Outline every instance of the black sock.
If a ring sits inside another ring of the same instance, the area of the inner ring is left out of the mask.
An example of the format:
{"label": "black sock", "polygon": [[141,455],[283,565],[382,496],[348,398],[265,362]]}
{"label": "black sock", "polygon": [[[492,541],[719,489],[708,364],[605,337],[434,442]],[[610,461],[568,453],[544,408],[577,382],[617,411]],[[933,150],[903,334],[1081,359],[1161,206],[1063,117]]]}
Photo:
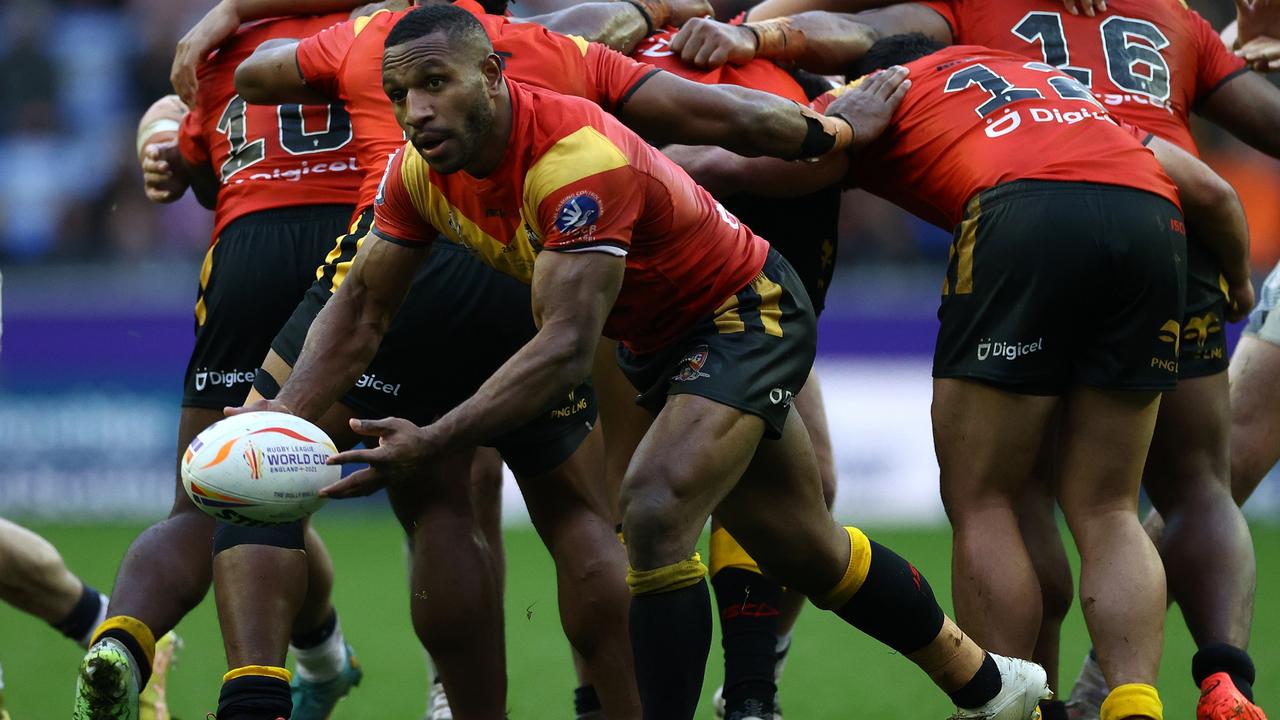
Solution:
{"label": "black sock", "polygon": [[98,639],[111,638],[121,643],[134,660],[139,672],[139,691],[145,688],[152,674],[152,668],[147,656],[138,642],[131,634],[120,628],[113,628],[103,632]]}
{"label": "black sock", "polygon": [[102,596],[94,587],[82,583],[82,592],[77,602],[67,616],[55,623],[51,623],[54,628],[73,641],[80,642],[93,630],[101,608]]}
{"label": "black sock", "polygon": [[727,712],[738,709],[749,700],[758,700],[765,708],[772,707],[777,688],[774,677],[779,612],[778,608],[783,592],[780,585],[758,573],[735,567],[721,569],[711,578],[721,623],[724,658],[724,683],[723,696]]}
{"label": "black sock", "polygon": [[983,663],[973,678],[961,688],[947,694],[958,708],[973,709],[984,705],[999,694],[1002,686],[1002,682],[999,670],[990,654],[985,654]]}
{"label": "black sock", "polygon": [[221,690],[216,717],[220,720],[275,720],[289,717],[293,710],[289,684],[282,679],[258,675],[246,675],[224,682]]}
{"label": "black sock", "polygon": [[335,609],[317,628],[301,633],[294,634],[291,639],[291,645],[298,649],[309,649],[319,645],[332,636],[337,627],[337,617]]}
{"label": "black sock", "polygon": [[630,613],[630,634],[632,642],[638,688],[646,720],[691,720],[696,710],[701,690],[711,640],[710,599],[706,582],[701,580],[695,584],[678,590],[633,596]]}
{"label": "black sock", "polygon": [[1065,702],[1057,700],[1051,701],[1043,701],[1039,704],[1043,715],[1043,720],[1069,720],[1067,713]]}
{"label": "black sock", "polygon": [[836,614],[863,632],[906,656],[929,645],[942,629],[945,616],[937,602],[929,584],[911,564],[887,548],[871,540],[871,560],[867,576],[856,594],[843,606],[835,610]]}
{"label": "black sock", "polygon": [[1256,678],[1254,663],[1246,651],[1225,643],[1210,643],[1200,648],[1193,657],[1192,664],[1193,679],[1199,688],[1206,678],[1216,673],[1223,672],[1228,674],[1239,691],[1252,703],[1253,693],[1252,685]]}
{"label": "black sock", "polygon": [[602,709],[597,693],[592,685],[584,685],[574,689],[574,701],[575,715],[581,717],[593,713],[599,713]]}

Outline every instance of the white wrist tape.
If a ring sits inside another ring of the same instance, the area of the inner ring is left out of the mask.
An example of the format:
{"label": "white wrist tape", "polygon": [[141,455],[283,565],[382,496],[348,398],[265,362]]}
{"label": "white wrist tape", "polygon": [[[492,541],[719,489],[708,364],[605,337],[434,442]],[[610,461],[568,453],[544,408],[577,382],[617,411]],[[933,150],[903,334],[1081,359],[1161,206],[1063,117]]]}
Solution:
{"label": "white wrist tape", "polygon": [[157,133],[162,132],[177,132],[180,127],[179,121],[167,118],[161,118],[148,123],[139,130],[137,136],[135,154],[140,154],[143,147],[146,146],[151,137]]}

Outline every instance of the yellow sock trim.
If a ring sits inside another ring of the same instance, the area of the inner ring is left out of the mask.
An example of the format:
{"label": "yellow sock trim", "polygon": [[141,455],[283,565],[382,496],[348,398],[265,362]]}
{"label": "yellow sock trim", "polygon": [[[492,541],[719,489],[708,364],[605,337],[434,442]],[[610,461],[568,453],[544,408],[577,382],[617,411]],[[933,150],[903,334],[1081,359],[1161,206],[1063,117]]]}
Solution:
{"label": "yellow sock trim", "polygon": [[637,571],[629,568],[627,582],[633,595],[639,596],[673,591],[689,587],[702,581],[707,572],[707,568],[701,561],[699,554],[695,552],[690,558],[674,564],[650,570]]}
{"label": "yellow sock trim", "polygon": [[135,618],[127,616],[114,616],[106,619],[95,631],[90,646],[98,641],[104,632],[115,629],[122,630],[130,635],[139,644],[146,656],[148,666],[153,665],[155,650],[155,638],[149,627],[141,621]]}
{"label": "yellow sock trim", "polygon": [[840,581],[829,591],[810,600],[821,609],[834,610],[843,606],[859,591],[869,572],[871,561],[871,548],[870,541],[864,533],[855,527],[844,527],[849,536],[851,549],[848,567]]}
{"label": "yellow sock trim", "polygon": [[1163,720],[1163,707],[1156,688],[1148,684],[1132,683],[1118,686],[1113,689],[1102,704],[1100,714],[1100,720],[1124,720],[1128,718],[1149,718],[1153,720]]}
{"label": "yellow sock trim", "polygon": [[224,683],[240,677],[251,676],[259,676],[276,678],[287,683],[291,681],[291,674],[286,668],[273,666],[253,665],[249,665],[232,669],[223,676]]}
{"label": "yellow sock trim", "polygon": [[718,572],[726,568],[737,568],[758,574],[762,574],[758,565],[725,528],[719,528],[712,532],[710,540],[710,575],[714,577]]}

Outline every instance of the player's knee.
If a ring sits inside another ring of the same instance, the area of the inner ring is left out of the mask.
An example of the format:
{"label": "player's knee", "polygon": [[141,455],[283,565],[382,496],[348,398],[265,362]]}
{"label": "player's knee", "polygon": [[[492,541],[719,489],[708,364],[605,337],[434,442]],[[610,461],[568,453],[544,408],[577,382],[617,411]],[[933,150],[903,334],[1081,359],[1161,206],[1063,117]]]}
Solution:
{"label": "player's knee", "polygon": [[214,555],[241,545],[256,545],[278,547],[283,549],[305,551],[306,539],[306,524],[301,520],[290,523],[257,527],[248,527],[218,522],[214,531],[213,544]]}
{"label": "player's knee", "polygon": [[679,561],[650,569],[638,570],[633,567],[628,570],[627,583],[633,596],[652,595],[684,589],[702,582],[708,571],[699,554],[695,552]]}
{"label": "player's knee", "polygon": [[622,503],[624,535],[632,562],[652,567],[676,562],[687,556],[692,547],[683,537],[685,533],[680,521],[682,513],[675,495],[662,489],[650,489],[644,492],[624,491]]}

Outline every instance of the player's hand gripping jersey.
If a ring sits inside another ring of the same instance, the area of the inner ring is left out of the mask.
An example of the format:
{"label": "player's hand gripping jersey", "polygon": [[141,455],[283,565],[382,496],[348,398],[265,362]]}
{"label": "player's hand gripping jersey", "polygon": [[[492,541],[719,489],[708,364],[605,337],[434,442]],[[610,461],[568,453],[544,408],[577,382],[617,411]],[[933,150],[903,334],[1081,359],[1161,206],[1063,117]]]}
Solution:
{"label": "player's hand gripping jersey", "polygon": [[362,179],[363,165],[354,152],[352,122],[342,105],[314,106],[295,105],[265,106],[247,104],[233,89],[235,68],[267,39],[307,37],[347,17],[345,13],[313,17],[280,19],[247,25],[198,68],[199,91],[196,102],[182,122],[179,143],[183,157],[190,165],[211,165],[220,182],[213,235],[215,239],[230,222],[246,214],[283,207],[329,204],[351,204]]}
{"label": "player's hand gripping jersey", "polygon": [[769,247],[697,185],[682,170],[594,104],[508,81],[513,117],[509,146],[499,167],[487,177],[477,179],[462,171],[446,175],[436,174],[414,148],[406,144],[389,165],[377,198],[373,233],[384,240],[411,245],[431,243],[438,234],[472,248],[488,264],[523,281],[530,282],[536,253],[543,250],[569,252],[597,251],[626,257],[626,272],[621,291],[605,325],[605,335],[624,341],[636,353],[651,352],[668,344],[750,282],[763,266]]}
{"label": "player's hand gripping jersey", "polygon": [[802,103],[809,102],[803,89],[791,75],[771,60],[760,58],[751,60],[741,65],[727,64],[714,68],[700,68],[685,62],[670,49],[670,40],[680,29],[669,26],[658,31],[639,42],[630,56],[643,63],[657,67],[693,81],[709,85],[723,84],[734,85],[764,91]]}
{"label": "player's hand gripping jersey", "polygon": [[[363,167],[372,168],[361,187],[357,208],[365,208],[372,204],[387,159],[404,144],[404,136],[381,85],[381,67],[385,38],[405,12],[382,12],[341,23],[299,42],[297,53],[298,67],[307,84],[334,99],[346,102],[355,130],[356,157]],[[507,18],[485,13],[482,7],[471,0],[460,0],[454,4],[478,17],[498,54],[504,58],[506,77],[582,98],[612,109],[655,70],[600,45],[549,31],[538,24],[512,23]]]}
{"label": "player's hand gripping jersey", "polygon": [[928,0],[922,3],[939,13],[950,24],[954,42],[1011,51],[1052,65],[1091,88],[1097,98],[1117,117],[1176,144],[1193,154],[1197,152],[1188,127],[1188,115],[1195,105],[1236,74],[1247,71],[1246,63],[1226,49],[1215,30],[1199,15],[1179,0],[1108,0],[1107,11],[1091,17],[1066,13],[1058,0]]}
{"label": "player's hand gripping jersey", "polygon": [[[857,184],[896,203],[934,224],[950,230],[964,217],[966,203],[982,190],[1015,180],[1033,179],[1108,184],[1146,190],[1178,204],[1176,189],[1151,152],[1138,141],[1136,128],[1120,126],[1081,83],[1045,64],[1010,53],[973,46],[953,46],[907,64],[913,84],[885,132],[858,157],[853,171]],[[813,104],[823,111],[843,89],[836,89]],[[857,167],[866,167],[872,171],[858,175]]]}

